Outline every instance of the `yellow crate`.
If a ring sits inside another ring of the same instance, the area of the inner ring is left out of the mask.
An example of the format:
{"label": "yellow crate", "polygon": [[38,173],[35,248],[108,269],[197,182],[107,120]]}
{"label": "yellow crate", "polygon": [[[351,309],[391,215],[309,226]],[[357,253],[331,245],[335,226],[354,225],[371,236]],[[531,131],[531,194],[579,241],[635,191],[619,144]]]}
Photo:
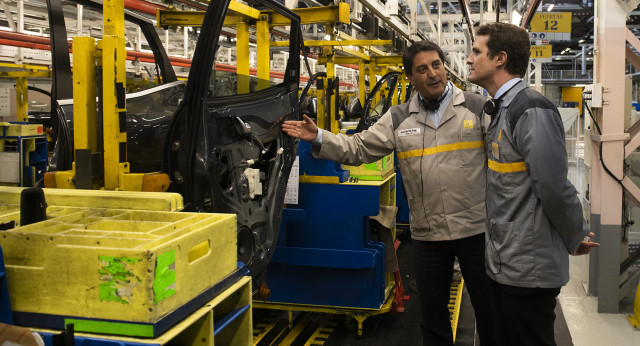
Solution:
{"label": "yellow crate", "polygon": [[229,214],[188,213],[64,207],[50,207],[49,220],[1,232],[0,245],[3,249],[12,309],[17,312],[95,319],[144,323],[154,323],[207,290],[237,269],[236,215]]}
{"label": "yellow crate", "polygon": [[17,124],[6,122],[0,122],[0,137],[4,137],[30,136],[43,135],[43,125],[35,124]]}
{"label": "yellow crate", "polygon": [[[177,193],[155,192],[119,191],[43,188],[46,202],[48,206],[86,207],[103,208],[148,210],[167,211],[179,211],[183,209],[183,197]],[[18,187],[0,186],[0,206],[9,204],[18,205],[18,211],[22,191],[25,187]],[[0,216],[3,214],[0,208]]]}
{"label": "yellow crate", "polygon": [[368,164],[364,164],[359,166],[342,165],[342,168],[350,171],[350,177],[356,177],[361,180],[370,180],[379,181],[383,180],[388,176],[395,171],[394,168],[394,157],[393,153],[392,153],[377,161]]}

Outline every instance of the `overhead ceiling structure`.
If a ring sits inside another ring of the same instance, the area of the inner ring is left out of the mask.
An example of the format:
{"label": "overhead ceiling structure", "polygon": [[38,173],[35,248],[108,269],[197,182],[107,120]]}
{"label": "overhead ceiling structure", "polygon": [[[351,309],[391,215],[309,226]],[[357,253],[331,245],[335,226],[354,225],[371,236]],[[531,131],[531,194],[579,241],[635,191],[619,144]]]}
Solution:
{"label": "overhead ceiling structure", "polygon": [[[571,12],[571,39],[560,41],[551,41],[553,62],[543,64],[543,68],[549,70],[579,69],[583,65],[588,69],[592,69],[594,14],[594,0],[370,0],[344,0],[351,6],[351,24],[343,24],[330,27],[323,25],[309,25],[304,29],[305,40],[324,40],[328,30],[339,31],[358,39],[372,39],[393,40],[393,46],[380,47],[380,51],[389,54],[398,54],[412,42],[427,38],[440,44],[449,56],[451,70],[463,79],[467,76],[464,62],[470,51],[474,31],[479,25],[499,20],[520,24],[527,11],[534,5],[538,13]],[[20,0],[16,1],[0,0],[0,32],[23,32],[47,36],[48,31],[46,0]],[[180,10],[203,10],[209,1],[203,0],[126,0],[125,4],[128,9],[155,21],[154,8],[173,7]],[[158,28],[169,55],[188,58],[196,38],[197,28],[190,29],[178,27],[164,31]],[[70,13],[67,28],[79,35],[100,36],[102,27],[102,18],[94,13],[77,9],[73,6],[64,6],[64,10]],[[288,7],[299,8],[325,6],[335,4],[338,0],[282,0]],[[628,18],[627,25],[633,33],[640,35],[640,12],[637,8]],[[132,48],[138,46],[135,33],[130,33],[128,45]]]}

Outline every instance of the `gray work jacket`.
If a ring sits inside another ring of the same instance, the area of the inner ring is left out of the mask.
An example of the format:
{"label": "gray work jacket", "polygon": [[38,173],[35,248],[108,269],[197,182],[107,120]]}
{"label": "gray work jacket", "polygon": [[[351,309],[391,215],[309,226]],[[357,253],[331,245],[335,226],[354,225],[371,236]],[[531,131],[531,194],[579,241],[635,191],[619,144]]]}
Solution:
{"label": "gray work jacket", "polygon": [[497,282],[511,286],[548,288],[561,287],[569,281],[569,254],[576,251],[581,241],[589,232],[575,187],[567,180],[568,167],[563,124],[557,108],[546,98],[520,81],[504,96],[498,116],[488,126],[486,139],[488,158],[487,191],[487,243],[485,254],[488,276]]}
{"label": "gray work jacket", "polygon": [[482,233],[486,230],[485,205],[484,201],[486,184],[486,157],[484,151],[483,133],[479,118],[485,100],[482,96],[465,92],[454,86],[451,101],[447,107],[437,128],[427,115],[416,94],[409,102],[392,107],[369,129],[353,136],[337,135],[324,131],[320,148],[314,145],[313,152],[317,157],[351,165],[373,162],[396,150],[410,209],[410,226],[413,239],[428,241],[454,240]]}

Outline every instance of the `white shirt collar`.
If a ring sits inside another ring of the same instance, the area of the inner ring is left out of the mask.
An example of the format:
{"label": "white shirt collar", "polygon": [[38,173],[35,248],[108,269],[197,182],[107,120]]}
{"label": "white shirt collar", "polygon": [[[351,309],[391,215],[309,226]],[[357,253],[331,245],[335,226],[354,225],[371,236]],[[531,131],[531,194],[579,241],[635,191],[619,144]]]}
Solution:
{"label": "white shirt collar", "polygon": [[494,99],[497,99],[509,90],[516,84],[522,80],[523,79],[517,77],[508,81],[500,87],[494,96]]}

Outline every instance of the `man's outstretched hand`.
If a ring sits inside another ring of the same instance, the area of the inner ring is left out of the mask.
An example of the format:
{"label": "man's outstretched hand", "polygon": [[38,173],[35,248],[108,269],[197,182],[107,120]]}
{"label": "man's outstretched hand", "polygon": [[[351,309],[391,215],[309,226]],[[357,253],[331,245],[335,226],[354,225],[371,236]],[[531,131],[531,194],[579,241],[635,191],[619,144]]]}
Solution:
{"label": "man's outstretched hand", "polygon": [[[589,240],[585,241],[582,241],[579,246],[576,252],[572,253],[572,255],[576,255],[575,256],[588,254],[593,248],[601,246],[599,245],[601,244],[594,242],[592,242]],[[594,236],[594,232],[590,232],[588,235],[589,238]]]}
{"label": "man's outstretched hand", "polygon": [[281,126],[282,131],[292,137],[300,139],[308,142],[312,141],[316,138],[318,133],[318,129],[314,122],[307,116],[303,114],[303,121],[285,121]]}

